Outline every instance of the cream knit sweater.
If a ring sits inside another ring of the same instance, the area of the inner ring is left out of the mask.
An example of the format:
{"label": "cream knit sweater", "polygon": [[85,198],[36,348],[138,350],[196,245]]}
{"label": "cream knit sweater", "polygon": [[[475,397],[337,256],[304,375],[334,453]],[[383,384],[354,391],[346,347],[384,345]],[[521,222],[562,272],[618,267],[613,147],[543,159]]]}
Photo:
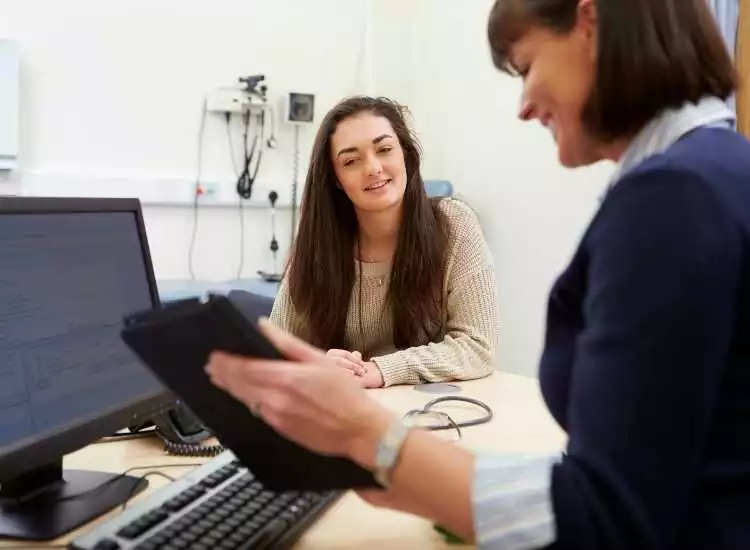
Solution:
{"label": "cream knit sweater", "polygon": [[[407,349],[397,350],[393,343],[391,314],[386,300],[391,268],[389,263],[355,263],[355,277],[362,271],[362,324],[366,341],[361,340],[359,320],[359,285],[354,283],[346,322],[345,337],[349,351],[358,351],[375,362],[382,373],[385,385],[476,379],[490,374],[494,366],[497,336],[499,331],[496,282],[492,258],[475,214],[466,204],[454,199],[442,199],[439,206],[448,217],[450,228],[450,242],[443,290],[445,307],[442,339],[436,342],[420,341]],[[303,338],[306,331],[295,311],[284,279],[275,301],[270,320],[278,326]]]}

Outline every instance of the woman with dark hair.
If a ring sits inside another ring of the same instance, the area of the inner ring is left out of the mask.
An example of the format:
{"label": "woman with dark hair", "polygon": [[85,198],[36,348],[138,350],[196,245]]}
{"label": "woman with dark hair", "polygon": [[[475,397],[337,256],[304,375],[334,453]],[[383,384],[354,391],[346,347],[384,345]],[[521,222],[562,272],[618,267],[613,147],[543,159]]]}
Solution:
{"label": "woman with dark hair", "polygon": [[548,456],[492,456],[472,453],[419,430],[408,429],[348,379],[327,368],[325,355],[290,335],[266,326],[265,331],[290,361],[276,363],[216,354],[207,369],[214,381],[289,438],[319,452],[347,457],[377,473],[388,489],[362,495],[371,502],[425,516],[484,548],[744,550],[750,548],[750,143],[731,129],[733,114],[723,103],[735,88],[736,74],[705,0],[496,0],[489,18],[489,44],[497,67],[524,79],[520,118],[540,121],[554,135],[561,164],[574,167],[609,159],[618,163],[610,187],[570,263],[551,291],[539,378],[546,405],[569,436],[565,454]]}
{"label": "woman with dark hair", "polygon": [[466,205],[454,199],[429,200],[420,172],[421,157],[418,142],[408,127],[402,107],[385,98],[353,97],[340,102],[324,117],[314,143],[301,210],[299,229],[286,273],[270,316],[274,324],[328,351],[338,364],[352,371],[363,386],[370,388],[397,384],[472,379],[488,375],[494,367],[495,341],[498,332],[495,276],[491,256],[476,217]]}

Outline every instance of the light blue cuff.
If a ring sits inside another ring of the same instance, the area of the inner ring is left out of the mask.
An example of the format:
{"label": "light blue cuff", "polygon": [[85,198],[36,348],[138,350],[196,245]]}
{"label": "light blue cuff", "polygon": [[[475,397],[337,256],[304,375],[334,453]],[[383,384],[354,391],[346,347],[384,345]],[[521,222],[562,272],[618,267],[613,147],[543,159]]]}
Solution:
{"label": "light blue cuff", "polygon": [[551,490],[552,468],[560,459],[560,453],[550,455],[496,454],[480,454],[476,455],[472,499],[475,535],[478,550],[526,550],[542,548],[554,542],[556,538],[556,527],[553,509]]}

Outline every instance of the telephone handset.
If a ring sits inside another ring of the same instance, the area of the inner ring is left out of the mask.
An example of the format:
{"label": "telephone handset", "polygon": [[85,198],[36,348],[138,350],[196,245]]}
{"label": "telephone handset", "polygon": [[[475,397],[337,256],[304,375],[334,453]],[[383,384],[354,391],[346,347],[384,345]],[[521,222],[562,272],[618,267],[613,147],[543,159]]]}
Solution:
{"label": "telephone handset", "polygon": [[[182,402],[178,401],[173,409],[155,416],[151,420],[156,427],[157,434],[164,440],[166,453],[183,456],[212,456],[223,451],[224,447],[220,445],[200,445],[204,441],[214,436],[212,432],[207,429],[196,415]],[[258,318],[262,316],[270,316],[273,305],[274,298],[239,290],[233,290],[228,293],[227,298],[242,315],[253,322],[257,322]],[[164,304],[161,308],[176,312],[188,307],[191,301],[187,300]],[[131,319],[138,319],[139,315],[135,314]]]}
{"label": "telephone handset", "polygon": [[213,436],[210,432],[187,406],[178,401],[174,408],[152,418],[157,430],[161,436],[167,440],[177,443],[187,443],[192,444],[199,443]]}
{"label": "telephone handset", "polygon": [[151,420],[155,426],[157,435],[164,441],[165,450],[168,454],[180,456],[215,456],[224,450],[223,445],[202,445],[202,442],[214,436],[203,424],[197,416],[183,403],[178,401],[174,408],[155,416]]}

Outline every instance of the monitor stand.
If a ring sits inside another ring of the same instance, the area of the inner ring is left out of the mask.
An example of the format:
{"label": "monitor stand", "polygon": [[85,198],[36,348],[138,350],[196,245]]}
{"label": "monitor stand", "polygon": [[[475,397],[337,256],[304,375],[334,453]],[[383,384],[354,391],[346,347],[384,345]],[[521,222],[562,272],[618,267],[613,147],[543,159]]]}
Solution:
{"label": "monitor stand", "polygon": [[82,525],[124,503],[147,487],[148,483],[144,478],[100,472],[77,470],[63,470],[62,460],[25,474],[15,479],[4,482],[0,488],[0,537],[27,540],[52,540]]}

